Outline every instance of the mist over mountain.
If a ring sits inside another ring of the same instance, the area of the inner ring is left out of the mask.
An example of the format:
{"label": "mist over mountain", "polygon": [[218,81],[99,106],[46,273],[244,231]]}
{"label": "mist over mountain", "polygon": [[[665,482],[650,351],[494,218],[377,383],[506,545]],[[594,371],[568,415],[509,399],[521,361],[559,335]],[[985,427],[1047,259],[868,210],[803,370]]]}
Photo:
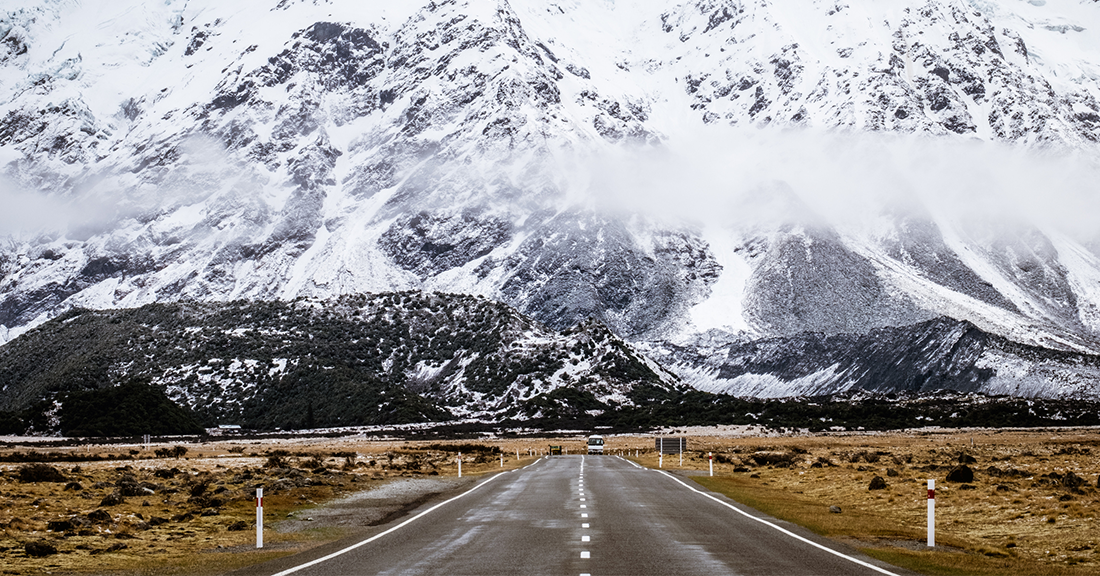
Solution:
{"label": "mist over mountain", "polygon": [[[892,334],[895,351],[951,342],[960,325],[983,333],[982,377],[963,386],[961,372],[936,384],[1033,396],[1097,396],[1090,358],[1100,353],[1100,193],[1100,3],[1087,0],[824,0],[468,1],[376,3],[302,0],[99,2],[34,0],[0,13],[0,341],[9,341],[74,308],[104,310],[176,302],[282,301],[408,290],[465,294],[501,302],[555,331],[592,319],[675,366],[684,382],[709,390],[766,396],[870,387],[861,367],[872,358],[903,358],[907,354],[860,355],[869,334]],[[761,362],[760,345],[823,340],[838,347],[785,346],[786,362]]]}

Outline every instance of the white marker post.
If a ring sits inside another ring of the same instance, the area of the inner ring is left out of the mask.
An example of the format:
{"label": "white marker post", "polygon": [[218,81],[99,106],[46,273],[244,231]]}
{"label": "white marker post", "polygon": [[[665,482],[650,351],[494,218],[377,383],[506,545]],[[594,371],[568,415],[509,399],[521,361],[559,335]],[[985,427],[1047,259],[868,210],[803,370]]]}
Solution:
{"label": "white marker post", "polygon": [[708,451],[708,455],[710,476],[713,476],[713,453]]}
{"label": "white marker post", "polygon": [[461,452],[459,452],[458,455],[458,477],[461,478],[462,476],[462,463]]}
{"label": "white marker post", "polygon": [[257,488],[256,495],[256,548],[263,548],[263,488]]}
{"label": "white marker post", "polygon": [[928,486],[927,515],[927,547],[935,547],[935,483],[934,479],[928,479]]}
{"label": "white marker post", "polygon": [[659,468],[663,468],[663,452],[660,452],[659,457]]}
{"label": "white marker post", "polygon": [[683,465],[683,458],[682,443],[681,445],[681,449],[679,455],[679,465],[682,469]]}
{"label": "white marker post", "polygon": [[504,456],[502,451],[501,456],[500,463],[500,467],[503,468],[504,466]]}

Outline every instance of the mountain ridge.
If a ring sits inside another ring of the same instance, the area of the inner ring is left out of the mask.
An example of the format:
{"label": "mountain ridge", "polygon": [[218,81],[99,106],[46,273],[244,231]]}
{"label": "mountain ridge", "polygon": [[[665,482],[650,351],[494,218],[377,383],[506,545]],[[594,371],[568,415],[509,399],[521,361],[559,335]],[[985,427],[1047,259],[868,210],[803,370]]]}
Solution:
{"label": "mountain ridge", "polygon": [[[0,152],[4,193],[13,211],[0,225],[0,339],[7,341],[74,307],[110,309],[189,299],[211,302],[308,298],[403,290],[459,292],[504,302],[559,331],[593,316],[630,341],[690,342],[710,328],[761,340],[809,333],[860,334],[948,317],[1021,344],[1084,354],[1100,352],[1100,258],[1094,229],[1062,224],[1092,210],[1100,133],[1100,13],[1095,2],[921,1],[858,2],[670,1],[607,3],[475,0],[387,6],[254,0],[231,8],[212,2],[121,3],[105,9],[91,3],[38,0],[0,17]],[[1056,204],[1053,224],[1038,217]]]}

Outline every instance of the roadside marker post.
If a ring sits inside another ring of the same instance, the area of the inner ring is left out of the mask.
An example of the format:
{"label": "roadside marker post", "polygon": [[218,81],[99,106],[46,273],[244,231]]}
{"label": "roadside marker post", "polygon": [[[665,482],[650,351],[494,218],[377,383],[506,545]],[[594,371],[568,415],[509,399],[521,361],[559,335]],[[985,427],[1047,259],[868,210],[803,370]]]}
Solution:
{"label": "roadside marker post", "polygon": [[934,479],[928,479],[928,486],[927,515],[927,547],[935,547],[935,483]]}
{"label": "roadside marker post", "polygon": [[663,452],[660,452],[659,455],[659,468],[663,468]]}
{"label": "roadside marker post", "polygon": [[501,454],[500,467],[503,468],[504,466],[504,456],[502,451]]}
{"label": "roadside marker post", "polygon": [[263,487],[257,488],[256,495],[256,527],[257,531],[256,536],[256,548],[263,548]]}
{"label": "roadside marker post", "polygon": [[713,476],[713,454],[712,452],[708,452],[709,468],[710,476]]}
{"label": "roadside marker post", "polygon": [[461,452],[459,452],[458,455],[458,477],[461,478],[462,476],[462,463]]}

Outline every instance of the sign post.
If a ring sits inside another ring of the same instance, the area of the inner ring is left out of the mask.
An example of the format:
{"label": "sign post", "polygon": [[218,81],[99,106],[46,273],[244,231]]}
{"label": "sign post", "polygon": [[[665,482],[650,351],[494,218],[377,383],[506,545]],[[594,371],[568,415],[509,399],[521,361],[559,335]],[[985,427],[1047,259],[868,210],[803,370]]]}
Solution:
{"label": "sign post", "polygon": [[256,548],[263,548],[263,487],[257,488],[256,497],[256,527],[257,531],[256,538]]}
{"label": "sign post", "polygon": [[934,479],[928,479],[928,486],[927,515],[927,547],[935,547],[935,483]]}

